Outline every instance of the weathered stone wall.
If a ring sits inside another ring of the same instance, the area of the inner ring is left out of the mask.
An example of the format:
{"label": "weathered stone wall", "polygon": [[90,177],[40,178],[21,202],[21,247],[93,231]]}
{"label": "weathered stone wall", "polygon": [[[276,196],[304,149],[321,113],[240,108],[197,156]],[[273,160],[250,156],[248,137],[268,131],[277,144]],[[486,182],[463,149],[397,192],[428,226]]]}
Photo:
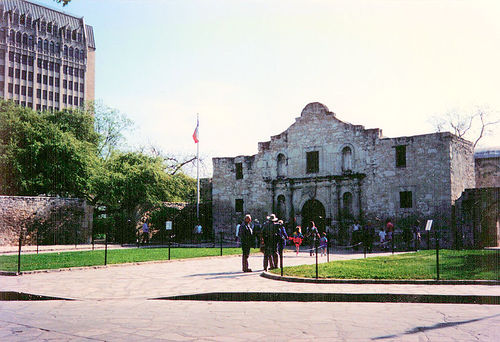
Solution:
{"label": "weathered stone wall", "polygon": [[[306,106],[299,117],[287,130],[265,142],[259,142],[257,155],[251,156],[240,156],[233,158],[214,158],[213,197],[214,231],[232,232],[244,213],[248,212],[261,220],[271,212],[280,213],[281,218],[297,224],[307,224],[301,220],[309,215],[301,211],[310,200],[318,200],[324,208],[324,216],[320,217],[324,226],[334,226],[354,219],[375,218],[384,219],[389,217],[396,219],[413,215],[423,218],[441,219],[440,225],[449,226],[452,203],[466,187],[474,187],[473,152],[470,144],[449,133],[439,133],[397,138],[384,138],[380,129],[366,129],[362,126],[349,124],[340,120],[324,106],[318,103],[313,103]],[[317,172],[307,172],[307,152],[318,151],[319,168]],[[406,146],[406,166],[396,166],[396,146]],[[400,201],[400,192],[411,191],[411,208],[402,208]],[[244,210],[240,213],[235,213],[235,202],[238,198],[244,200]],[[243,179],[236,180],[236,163],[243,163]]]}
{"label": "weathered stone wall", "polygon": [[85,200],[69,198],[45,197],[4,196],[0,196],[0,245],[13,245],[18,244],[20,231],[23,230],[25,237],[24,244],[36,244],[36,232],[38,231],[40,243],[51,244],[71,244],[75,242],[75,232],[77,243],[89,243],[91,239],[93,216],[93,207],[88,205]]}
{"label": "weathered stone wall", "polygon": [[477,188],[496,187],[500,187],[500,157],[494,157],[490,158],[475,158],[475,166],[476,186]]}

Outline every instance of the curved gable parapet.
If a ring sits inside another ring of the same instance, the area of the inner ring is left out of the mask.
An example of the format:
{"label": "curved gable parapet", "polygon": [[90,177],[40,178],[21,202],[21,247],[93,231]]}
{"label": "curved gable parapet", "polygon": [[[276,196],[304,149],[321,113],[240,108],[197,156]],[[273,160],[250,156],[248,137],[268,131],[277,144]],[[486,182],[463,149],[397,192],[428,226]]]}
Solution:
{"label": "curved gable parapet", "polygon": [[314,102],[307,104],[304,108],[301,113],[301,117],[309,116],[312,115],[316,116],[321,115],[331,115],[335,116],[335,114],[334,113],[329,111],[329,110],[326,106],[321,103],[317,102]]}

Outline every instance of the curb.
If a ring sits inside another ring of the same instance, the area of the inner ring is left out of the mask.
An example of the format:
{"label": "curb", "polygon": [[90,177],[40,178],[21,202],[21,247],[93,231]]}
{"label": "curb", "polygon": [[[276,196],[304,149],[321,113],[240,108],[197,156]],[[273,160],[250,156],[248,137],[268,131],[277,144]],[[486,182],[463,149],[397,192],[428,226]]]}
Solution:
{"label": "curb", "polygon": [[496,286],[500,285],[500,281],[492,280],[430,280],[432,279],[424,280],[410,280],[388,279],[340,279],[318,278],[320,279],[285,276],[281,276],[267,272],[262,272],[260,276],[269,279],[273,280],[290,282],[301,283],[328,284],[390,284],[413,285],[483,285]]}
{"label": "curb", "polygon": [[214,292],[210,293],[205,293],[155,298],[150,300],[170,300],[193,301],[211,301],[234,302],[259,302],[263,301],[268,302],[356,302],[379,303],[411,303],[444,304],[471,304],[494,305],[500,305],[500,296],[470,295],[443,295],[421,294],[403,294],[381,293],[306,293],[302,292],[298,293],[292,292],[288,293],[284,292]]}

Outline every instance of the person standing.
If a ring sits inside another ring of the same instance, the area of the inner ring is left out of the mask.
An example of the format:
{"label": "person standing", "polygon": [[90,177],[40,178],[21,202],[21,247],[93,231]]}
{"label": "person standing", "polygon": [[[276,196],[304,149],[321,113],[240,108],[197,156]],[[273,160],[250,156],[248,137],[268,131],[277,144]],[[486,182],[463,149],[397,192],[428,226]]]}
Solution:
{"label": "person standing", "polygon": [[317,228],[315,225],[314,221],[311,221],[310,226],[309,232],[310,244],[310,256],[314,256],[315,254],[315,249],[317,245],[318,247],[320,236]]}
{"label": "person standing", "polygon": [[251,248],[254,242],[253,230],[253,226],[251,223],[251,217],[248,213],[244,218],[244,222],[240,225],[239,230],[239,237],[241,245],[242,251],[242,268],[243,272],[253,272],[248,266],[248,260],[250,252],[250,248]]}
{"label": "person standing", "polygon": [[[286,244],[287,239],[288,241],[288,236],[282,220],[279,220],[277,225],[278,227],[278,231],[277,238],[278,236],[277,247],[277,255],[280,261],[280,267],[283,267],[281,255],[282,255],[284,247]],[[276,259],[275,261],[275,265],[279,264],[278,263]]]}
{"label": "person standing", "polygon": [[264,247],[264,271],[267,271],[269,269],[273,269],[277,267],[274,263],[273,255],[276,249],[276,235],[277,231],[275,222],[278,221],[274,213],[265,218],[268,220],[264,224],[262,231],[262,236]]}
{"label": "person standing", "polygon": [[142,227],[142,243],[143,245],[147,243],[148,245],[149,243],[149,227],[147,223],[147,221],[145,221]]}

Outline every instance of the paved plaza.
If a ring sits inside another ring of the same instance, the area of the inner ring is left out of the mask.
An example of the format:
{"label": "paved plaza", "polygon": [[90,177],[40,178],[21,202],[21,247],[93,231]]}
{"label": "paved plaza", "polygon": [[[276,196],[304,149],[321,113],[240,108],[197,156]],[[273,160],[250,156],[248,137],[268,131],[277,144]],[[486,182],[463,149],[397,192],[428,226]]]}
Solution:
{"label": "paved plaza", "polygon": [[[500,286],[472,285],[332,284],[308,284],[277,281],[261,277],[262,254],[250,256],[250,266],[255,272],[241,273],[241,256],[230,256],[168,261],[160,263],[82,269],[69,271],[28,274],[16,277],[0,276],[0,291],[15,291],[75,300],[67,301],[0,301],[0,341],[500,341],[500,305],[375,303],[283,302],[228,302],[159,300],[154,298],[214,292],[262,292],[299,293],[348,293],[489,295],[500,296]],[[285,265],[312,263],[315,259],[306,254],[285,253]],[[362,254],[333,254],[330,259],[362,258]]]}

